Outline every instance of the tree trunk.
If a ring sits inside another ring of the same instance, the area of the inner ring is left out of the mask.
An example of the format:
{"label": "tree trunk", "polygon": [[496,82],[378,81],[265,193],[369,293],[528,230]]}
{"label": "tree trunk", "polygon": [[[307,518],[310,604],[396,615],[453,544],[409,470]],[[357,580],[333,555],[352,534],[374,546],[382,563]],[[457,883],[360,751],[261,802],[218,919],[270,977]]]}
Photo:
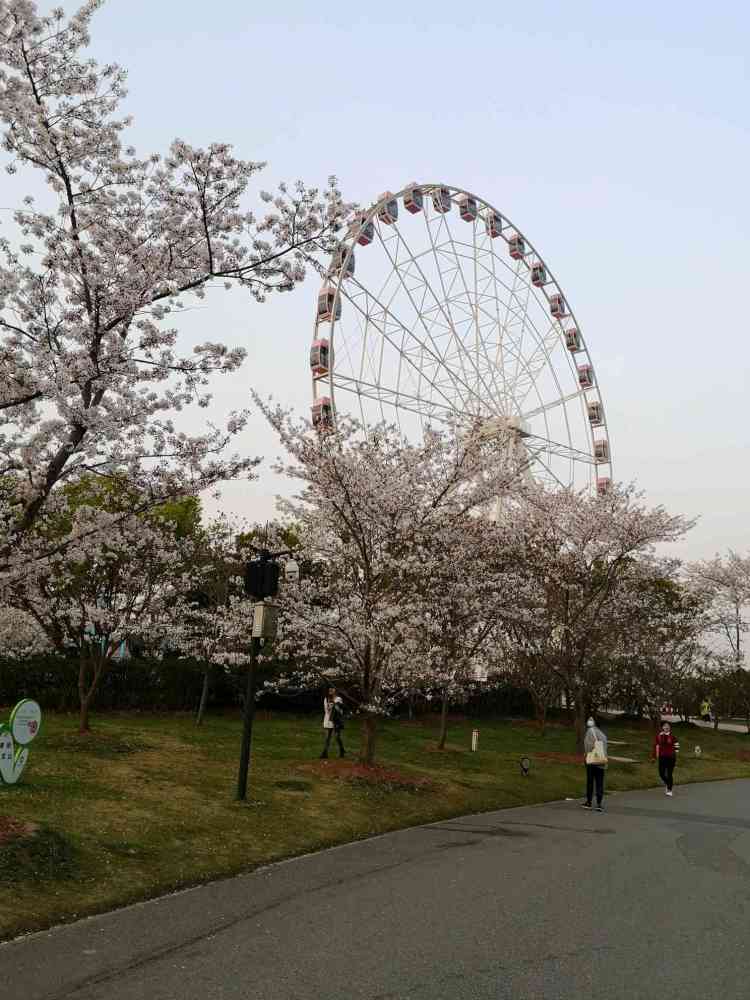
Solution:
{"label": "tree trunk", "polygon": [[531,692],[531,695],[534,706],[535,720],[539,725],[541,737],[545,737],[546,719],[548,708],[546,699],[538,696]]}
{"label": "tree trunk", "polygon": [[440,730],[438,746],[438,750],[444,750],[446,745],[448,724],[448,709],[449,701],[447,689],[444,690],[441,708],[441,715]]}
{"label": "tree trunk", "polygon": [[202,723],[208,698],[210,679],[210,668],[208,665],[204,672],[202,691],[196,718],[196,725],[200,726]]}
{"label": "tree trunk", "polygon": [[412,721],[414,717],[414,699],[413,694],[409,694],[408,699],[407,697],[408,717],[409,721]]}
{"label": "tree trunk", "polygon": [[85,698],[80,701],[79,720],[79,734],[90,734],[90,729],[89,713],[90,705],[90,699]]}
{"label": "tree trunk", "polygon": [[362,723],[363,733],[363,741],[360,753],[360,762],[367,766],[373,766],[375,759],[375,753],[377,730],[377,719],[372,716],[365,716]]}
{"label": "tree trunk", "polygon": [[[80,656],[79,661],[78,690],[79,694],[79,734],[90,734],[90,708],[97,689],[102,670],[102,663],[97,667],[94,661],[88,661],[85,656]],[[87,689],[86,677],[87,672],[87,661],[91,668],[92,674],[91,682]]]}

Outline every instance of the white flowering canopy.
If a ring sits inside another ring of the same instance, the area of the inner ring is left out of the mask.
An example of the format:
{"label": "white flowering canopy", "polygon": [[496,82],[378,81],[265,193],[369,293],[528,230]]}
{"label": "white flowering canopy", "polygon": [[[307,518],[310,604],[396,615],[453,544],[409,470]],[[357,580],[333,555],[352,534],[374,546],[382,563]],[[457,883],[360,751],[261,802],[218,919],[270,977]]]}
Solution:
{"label": "white flowering canopy", "polygon": [[259,302],[272,292],[288,290],[304,277],[305,267],[316,254],[333,251],[345,207],[333,177],[323,191],[298,183],[273,195],[259,191],[264,213],[257,218],[245,204],[249,186],[264,164],[237,158],[226,142],[214,142],[201,149],[175,138],[165,154],[140,155],[123,140],[132,121],[119,112],[125,93],[125,71],[84,57],[92,19],[102,0],[89,0],[69,18],[60,7],[43,17],[32,0],[0,0],[0,122],[6,171],[37,174],[47,187],[39,202],[27,195],[0,243],[0,576],[30,554],[24,544],[44,514],[53,510],[61,484],[88,475],[124,478],[141,495],[156,504],[169,497],[196,493],[222,479],[251,475],[254,459],[226,454],[225,447],[244,427],[245,413],[232,414],[224,426],[207,425],[202,433],[190,435],[181,430],[174,417],[187,406],[210,406],[210,377],[238,369],[247,351],[210,340],[183,354],[173,322],[189,298],[202,298],[211,286],[238,285]]}

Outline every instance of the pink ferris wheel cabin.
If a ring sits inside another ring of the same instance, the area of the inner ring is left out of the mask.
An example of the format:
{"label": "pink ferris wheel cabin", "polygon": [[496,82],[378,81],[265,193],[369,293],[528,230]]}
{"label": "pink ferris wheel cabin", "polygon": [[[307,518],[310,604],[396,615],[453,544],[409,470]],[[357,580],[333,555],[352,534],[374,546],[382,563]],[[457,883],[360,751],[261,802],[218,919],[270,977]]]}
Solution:
{"label": "pink ferris wheel cabin", "polygon": [[318,378],[328,373],[330,366],[330,354],[329,341],[324,338],[313,341],[310,352],[310,367],[314,377]]}

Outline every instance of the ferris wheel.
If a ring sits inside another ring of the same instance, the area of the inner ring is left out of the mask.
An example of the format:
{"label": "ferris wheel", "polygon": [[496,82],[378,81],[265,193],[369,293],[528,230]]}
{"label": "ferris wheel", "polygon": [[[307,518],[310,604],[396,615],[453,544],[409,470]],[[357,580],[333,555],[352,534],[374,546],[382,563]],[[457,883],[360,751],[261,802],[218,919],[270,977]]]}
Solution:
{"label": "ferris wheel", "polygon": [[312,421],[321,430],[334,426],[337,412],[348,412],[366,427],[382,422],[394,423],[412,440],[426,428],[468,422],[509,434],[525,454],[532,476],[550,483],[573,488],[594,487],[603,495],[612,483],[612,462],[603,403],[590,355],[568,300],[541,255],[517,226],[491,205],[471,193],[446,184],[411,184],[397,194],[386,192],[372,207],[358,215],[335,253],[318,296],[310,363],[313,390]]}

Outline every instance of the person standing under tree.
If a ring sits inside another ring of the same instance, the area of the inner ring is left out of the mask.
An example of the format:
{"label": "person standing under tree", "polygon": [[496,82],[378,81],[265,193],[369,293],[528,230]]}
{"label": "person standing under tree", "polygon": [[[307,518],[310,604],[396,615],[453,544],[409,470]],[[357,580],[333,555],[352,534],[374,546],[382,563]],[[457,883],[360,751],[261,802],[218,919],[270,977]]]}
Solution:
{"label": "person standing under tree", "polygon": [[320,756],[322,760],[327,758],[332,736],[335,734],[339,749],[339,755],[342,759],[346,753],[341,736],[344,726],[344,711],[342,698],[338,696],[335,688],[331,687],[324,698],[324,710],[323,727],[326,734],[326,738],[323,750]]}
{"label": "person standing under tree", "polygon": [[584,808],[591,809],[594,790],[596,791],[596,810],[603,813],[604,776],[607,763],[607,736],[596,726],[594,718],[588,718],[587,723],[587,728],[584,740],[584,745],[586,768],[586,802],[582,804]]}
{"label": "person standing under tree", "polygon": [[676,755],[680,745],[675,739],[671,731],[671,726],[668,722],[664,722],[656,738],[654,751],[658,766],[659,775],[666,788],[666,796],[673,797],[673,774],[676,761]]}

